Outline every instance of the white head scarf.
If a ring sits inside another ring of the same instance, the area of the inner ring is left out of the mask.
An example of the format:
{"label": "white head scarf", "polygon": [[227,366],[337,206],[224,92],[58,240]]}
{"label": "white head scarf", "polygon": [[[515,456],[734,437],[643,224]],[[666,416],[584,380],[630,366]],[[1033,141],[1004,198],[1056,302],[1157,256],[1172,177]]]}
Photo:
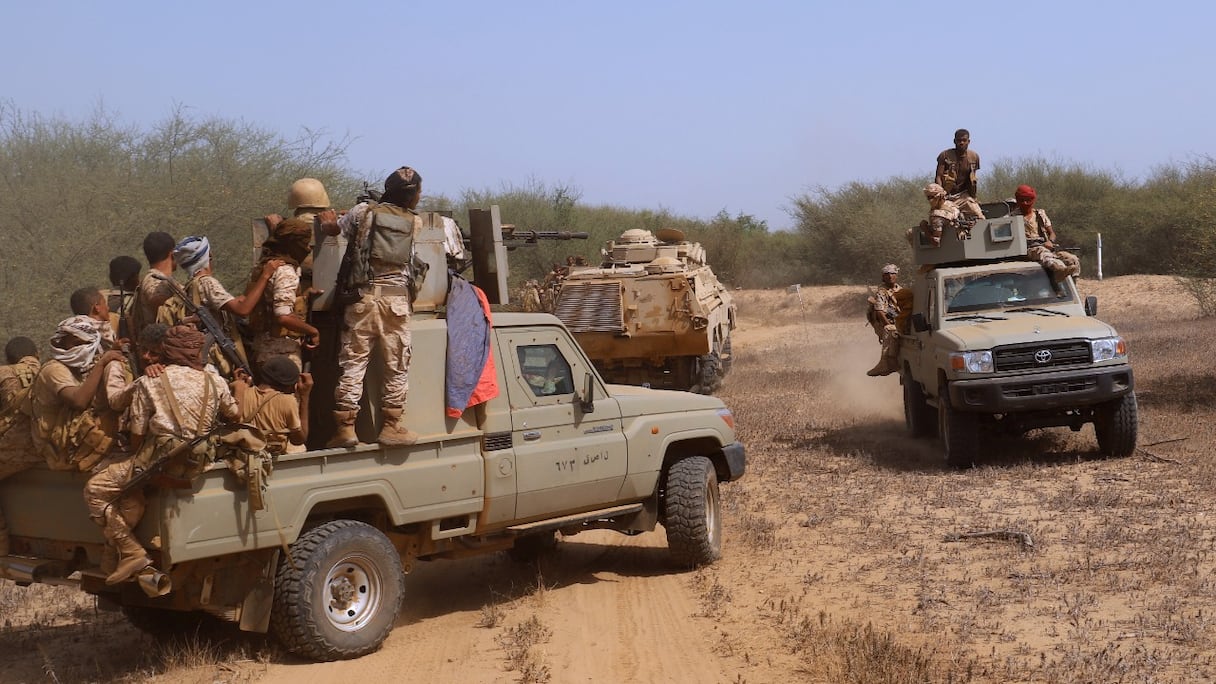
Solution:
{"label": "white head scarf", "polygon": [[[84,315],[76,315],[62,321],[51,340],[50,356],[78,372],[85,372],[91,367],[102,347],[102,326],[109,327],[107,321],[100,321]],[[83,340],[83,344],[77,343]]]}
{"label": "white head scarf", "polygon": [[207,267],[210,262],[210,246],[209,241],[206,237],[198,236],[189,236],[180,241],[174,249],[174,258],[177,264],[184,269],[192,277],[199,271]]}

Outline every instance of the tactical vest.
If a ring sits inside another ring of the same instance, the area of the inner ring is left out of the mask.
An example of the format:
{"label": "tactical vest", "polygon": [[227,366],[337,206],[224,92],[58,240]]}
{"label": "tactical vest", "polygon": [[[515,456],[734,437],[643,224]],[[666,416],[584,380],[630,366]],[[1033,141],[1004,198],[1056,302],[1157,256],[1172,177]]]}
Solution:
{"label": "tactical vest", "polygon": [[0,436],[4,435],[18,419],[24,405],[27,401],[33,381],[37,375],[39,367],[21,363],[13,365],[15,375],[20,384],[20,389],[14,394],[11,402],[0,411]]}
{"label": "tactical vest", "polygon": [[[274,295],[268,282],[267,288],[258,304],[250,313],[248,320],[249,329],[255,335],[265,333],[273,337],[285,337],[302,338],[300,333],[289,329],[277,323],[278,318],[274,311]],[[302,320],[306,319],[308,311],[308,301],[302,292],[308,292],[301,275],[301,287],[297,290],[293,305],[292,314]],[[263,267],[263,263],[257,263],[250,274],[250,282],[255,281],[260,275]],[[288,265],[293,265],[289,260]]]}
{"label": "tactical vest", "polygon": [[370,204],[363,220],[369,223],[364,240],[347,248],[356,250],[345,285],[347,291],[356,291],[366,286],[375,276],[404,271],[411,261],[414,236],[420,220],[415,212],[391,204]]}
{"label": "tactical vest", "polygon": [[71,470],[90,471],[105,455],[114,441],[104,430],[91,408],[78,412],[68,406],[62,406],[52,423],[47,446],[43,454],[52,470]]}
{"label": "tactical vest", "polygon": [[[191,314],[182,299],[174,293],[158,308],[157,321],[171,327],[183,323]],[[223,377],[230,379],[234,376],[234,366],[224,355],[220,348],[208,334],[204,354],[205,359],[215,367]],[[238,355],[242,361],[247,364],[247,356],[242,336],[236,326],[226,312],[212,312],[221,327],[234,344]],[[183,289],[196,308],[204,308],[199,289],[199,278],[191,278]]]}

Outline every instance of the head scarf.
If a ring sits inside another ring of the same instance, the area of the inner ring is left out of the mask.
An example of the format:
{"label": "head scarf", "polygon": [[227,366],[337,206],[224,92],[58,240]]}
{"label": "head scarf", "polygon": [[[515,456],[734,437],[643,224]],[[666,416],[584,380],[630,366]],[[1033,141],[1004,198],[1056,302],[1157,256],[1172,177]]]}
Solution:
{"label": "head scarf", "polygon": [[199,271],[207,267],[210,263],[210,246],[209,241],[206,237],[198,236],[190,236],[185,238],[176,245],[173,253],[176,264],[185,269],[192,278]]}
{"label": "head scarf", "polygon": [[176,325],[166,330],[162,343],[161,359],[164,364],[185,366],[198,370],[202,370],[205,364],[202,353],[205,341],[204,334],[192,326],[186,325]]}
{"label": "head scarf", "polygon": [[923,189],[924,194],[929,200],[939,196],[945,196],[946,194],[945,189],[940,185],[936,183],[931,183]]}
{"label": "head scarf", "polygon": [[102,324],[108,328],[108,322],[99,321],[85,315],[77,315],[61,321],[51,341],[50,348],[50,356],[77,372],[84,372],[91,368],[102,346]]}
{"label": "head scarf", "polygon": [[1015,191],[1015,198],[1020,199],[1026,198],[1031,200],[1036,199],[1037,195],[1033,187],[1023,184],[1024,185],[1019,185]]}
{"label": "head scarf", "polygon": [[270,258],[280,257],[290,261],[297,266],[301,264],[309,254],[313,233],[313,222],[295,218],[282,221],[276,226],[267,240],[263,243],[261,256],[263,261]]}
{"label": "head scarf", "polygon": [[886,264],[882,269],[882,274],[898,274],[899,270],[898,266],[894,264]]}

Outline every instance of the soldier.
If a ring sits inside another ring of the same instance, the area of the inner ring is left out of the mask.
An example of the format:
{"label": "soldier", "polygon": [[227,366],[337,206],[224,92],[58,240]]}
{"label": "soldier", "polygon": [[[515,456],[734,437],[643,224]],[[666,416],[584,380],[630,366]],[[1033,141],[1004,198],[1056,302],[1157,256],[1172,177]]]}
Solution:
{"label": "soldier", "polygon": [[174,270],[173,251],[177,241],[169,234],[164,232],[157,231],[148,233],[144,238],[142,247],[149,266],[149,271],[142,277],[136,290],[132,307],[131,331],[137,335],[147,325],[157,321],[157,313],[161,305],[172,296],[173,291],[166,279],[172,279]]}
{"label": "soldier", "polygon": [[414,256],[413,241],[421,221],[414,211],[420,199],[421,177],[413,168],[402,166],[387,177],[380,202],[362,202],[340,217],[331,210],[319,214],[324,232],[330,235],[342,234],[348,241],[348,251],[355,255],[347,282],[338,284],[338,288],[359,289],[360,300],[345,307],[339,361],[342,372],[336,387],[334,417],[337,429],[328,446],[353,446],[358,443],[355,426],[372,344],[379,345],[385,364],[383,405],[384,424],[377,439],[384,445],[407,445],[417,442],[418,434],[401,424],[408,392],[408,374],[412,351],[409,324],[411,309],[410,287],[415,277],[412,264]]}
{"label": "soldier", "polygon": [[[101,428],[91,407],[100,385],[104,368],[112,361],[123,361],[122,352],[115,350],[103,351],[103,327],[108,330],[108,309],[105,318],[100,319],[86,315],[75,315],[61,322],[50,342],[51,360],[41,367],[30,388],[30,400],[32,424],[31,434],[35,450],[55,470],[89,469],[98,462],[110,446],[111,439]],[[95,288],[84,288],[90,290],[104,303],[104,299]]]}
{"label": "soldier", "polygon": [[306,321],[303,314],[307,307],[301,288],[301,267],[310,258],[313,229],[312,223],[298,218],[293,218],[274,224],[269,237],[263,244],[260,260],[251,273],[251,281],[259,277],[266,263],[276,259],[282,263],[271,275],[267,288],[268,293],[254,310],[250,322],[255,334],[253,341],[255,360],[260,368],[273,358],[284,357],[293,362],[298,370],[303,368],[301,346],[314,350],[319,343],[319,331]]}
{"label": "soldier", "polygon": [[203,350],[205,339],[204,334],[187,324],[168,328],[162,340],[159,360],[166,365],[159,377],[144,376],[135,381],[129,414],[132,454],[112,461],[89,479],[84,488],[84,497],[92,520],[101,527],[111,554],[117,557],[116,565],[106,578],[107,585],[118,584],[151,566],[151,561],[132,531],[143,515],[144,505],[142,491],[122,492],[133,475],[137,462],[145,467],[163,458],[179,445],[215,429],[219,415],[234,421],[240,416],[240,410],[224,382],[204,368]]}
{"label": "soldier", "polygon": [[943,187],[952,200],[965,196],[973,199],[977,198],[977,173],[980,167],[979,154],[969,149],[970,135],[966,129],[958,129],[954,135],[954,147],[945,150],[937,156],[934,183]]}
{"label": "soldier", "polygon": [[900,300],[904,289],[897,282],[899,268],[894,264],[887,264],[882,269],[882,284],[868,300],[870,305],[867,313],[867,317],[881,343],[882,354],[879,363],[866,373],[870,376],[884,376],[899,370],[898,355],[900,339],[896,323],[900,313]]}
{"label": "soldier", "polygon": [[[36,465],[43,460],[33,447],[29,414],[22,410],[31,385],[40,368],[37,347],[31,339],[26,337],[16,337],[8,341],[5,347],[6,366],[0,366],[0,481]],[[2,509],[0,511],[0,557],[10,553],[8,530]]]}
{"label": "soldier", "polygon": [[540,285],[536,279],[529,279],[524,284],[522,300],[523,311],[533,313],[543,311],[541,300],[541,292]]}
{"label": "soldier", "polygon": [[268,451],[275,455],[304,452],[308,433],[309,398],[313,385],[311,373],[301,373],[298,366],[286,357],[280,356],[269,359],[261,368],[261,381],[255,386],[251,386],[252,379],[243,373],[238,373],[238,379],[232,383],[232,392],[241,408],[240,422],[254,425],[266,439]]}
{"label": "soldier", "polygon": [[[206,307],[218,321],[225,320],[223,313],[242,318],[248,316],[261,299],[266,286],[274,272],[285,263],[280,259],[270,259],[264,262],[259,277],[250,281],[244,294],[234,298],[213,275],[212,262],[209,239],[199,236],[189,236],[178,243],[173,252],[174,262],[187,271],[190,278],[184,288],[186,294],[191,297],[196,305]],[[156,320],[170,326],[179,324],[186,319],[185,306],[179,302],[175,303],[176,295],[162,305]],[[217,346],[212,346],[210,360],[226,375],[231,376],[230,363],[224,359]],[[238,336],[230,323],[225,323],[225,328],[230,338],[238,344],[238,351],[243,355]]]}
{"label": "soldier", "polygon": [[[309,231],[308,253],[297,265],[299,269],[300,291],[305,295],[312,287],[313,282],[312,269],[312,256],[313,242],[319,227],[318,215],[322,212],[331,209],[330,200],[323,184],[315,178],[302,178],[293,182],[289,189],[287,205],[293,219],[297,219],[308,225]],[[277,214],[271,214],[264,217],[271,236],[275,233],[275,227],[285,219]]]}
{"label": "soldier", "polygon": [[1018,208],[1023,217],[1027,244],[1027,255],[1030,260],[1038,262],[1051,274],[1054,283],[1059,283],[1070,275],[1077,276],[1080,272],[1079,258],[1069,252],[1063,251],[1054,251],[1056,236],[1049,218],[1043,210],[1034,208],[1037,194],[1033,187],[1023,184],[1016,189],[1015,198]]}
{"label": "soldier", "polygon": [[140,263],[133,257],[124,255],[113,258],[109,264],[109,277],[111,285],[119,291],[109,293],[107,304],[110,310],[110,323],[118,338],[129,340],[139,332],[140,328],[133,326],[134,322],[132,318],[135,307],[135,295],[140,283]]}

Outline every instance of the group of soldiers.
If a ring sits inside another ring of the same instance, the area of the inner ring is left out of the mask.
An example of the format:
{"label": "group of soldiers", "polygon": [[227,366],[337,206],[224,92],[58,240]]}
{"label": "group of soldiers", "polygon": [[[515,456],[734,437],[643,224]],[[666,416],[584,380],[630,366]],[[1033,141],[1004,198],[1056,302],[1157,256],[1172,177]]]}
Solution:
{"label": "group of soldiers", "polygon": [[[308,432],[308,403],[313,384],[303,359],[320,345],[320,331],[308,321],[314,235],[343,235],[348,243],[335,294],[343,299],[334,418],[338,428],[328,446],[356,446],[355,427],[369,356],[379,346],[385,365],[380,444],[413,444],[419,436],[402,424],[411,355],[409,323],[415,273],[413,239],[421,223],[415,210],[421,195],[421,175],[404,165],[387,177],[383,196],[338,214],[319,180],[307,178],[293,182],[288,195],[289,217],[267,215],[269,234],[242,294],[233,296],[214,276],[211,244],[205,236],[190,236],[178,241],[165,232],[150,232],[142,243],[149,270],[140,276],[141,264],[128,255],[112,259],[109,276],[119,291],[116,302],[95,287],[78,288],[69,298],[73,315],[61,322],[49,341],[48,360],[43,364],[35,341],[15,336],[5,347],[7,365],[0,366],[0,480],[43,462],[53,469],[90,472],[83,494],[91,517],[101,528],[107,544],[100,565],[110,585],[155,571],[146,550],[132,533],[144,511],[143,475],[151,472],[180,474],[207,462],[209,438],[225,422],[256,427],[272,454],[304,450]],[[0,509],[0,557],[10,552],[9,530]],[[252,328],[250,354],[235,331],[237,318]],[[173,279],[177,269],[186,273],[184,286]]]}
{"label": "group of soldiers", "polygon": [[[976,221],[985,217],[977,200],[977,177],[980,166],[979,154],[970,148],[970,132],[960,128],[954,135],[954,147],[945,150],[937,156],[934,182],[926,186],[923,192],[930,205],[929,217],[907,232],[909,242],[915,240],[917,230],[928,245],[939,246],[944,235],[953,234],[959,241],[968,238]],[[888,263],[882,270],[882,283],[868,301],[867,318],[878,336],[881,346],[880,360],[867,374],[871,376],[887,375],[898,371],[899,332],[907,329],[901,324],[910,312],[911,292],[897,283],[898,266]],[[1028,258],[1041,264],[1057,283],[1080,273],[1080,261],[1073,253],[1057,249],[1055,232],[1045,211],[1035,208],[1037,193],[1033,187],[1023,184],[1016,188],[1013,199],[1024,225]]]}
{"label": "group of soldiers", "polygon": [[566,264],[553,263],[550,271],[541,282],[532,278],[525,282],[522,295],[522,309],[527,312],[551,312],[555,310],[562,284],[575,267],[584,267],[588,265],[586,257],[579,255],[569,255],[566,260]]}

